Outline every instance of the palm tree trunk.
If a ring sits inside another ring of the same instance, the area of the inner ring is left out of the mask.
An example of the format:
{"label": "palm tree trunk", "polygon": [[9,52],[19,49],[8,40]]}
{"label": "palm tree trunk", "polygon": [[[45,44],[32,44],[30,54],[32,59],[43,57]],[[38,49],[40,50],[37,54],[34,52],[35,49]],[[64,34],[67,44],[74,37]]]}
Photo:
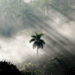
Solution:
{"label": "palm tree trunk", "polygon": [[38,46],[37,48],[37,57],[38,55]]}

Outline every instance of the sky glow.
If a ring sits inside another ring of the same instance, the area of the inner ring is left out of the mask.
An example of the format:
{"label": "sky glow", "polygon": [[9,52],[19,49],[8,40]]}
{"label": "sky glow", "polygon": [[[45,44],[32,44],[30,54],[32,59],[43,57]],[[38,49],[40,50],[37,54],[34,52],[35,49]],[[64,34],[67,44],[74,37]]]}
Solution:
{"label": "sky glow", "polygon": [[24,2],[28,3],[32,0],[24,0]]}

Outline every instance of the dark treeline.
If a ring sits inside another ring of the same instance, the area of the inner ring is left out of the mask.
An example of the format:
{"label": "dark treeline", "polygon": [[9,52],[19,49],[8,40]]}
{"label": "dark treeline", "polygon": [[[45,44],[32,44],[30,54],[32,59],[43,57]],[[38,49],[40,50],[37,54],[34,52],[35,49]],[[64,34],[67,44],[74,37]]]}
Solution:
{"label": "dark treeline", "polygon": [[74,66],[70,66],[72,65],[70,64],[65,63],[69,61],[65,60],[63,59],[65,58],[61,58],[55,57],[56,58],[45,60],[47,61],[43,62],[38,61],[42,64],[37,66],[36,64],[31,64],[33,63],[26,64],[25,68],[26,69],[21,72],[24,73],[24,75],[75,75],[75,67]]}
{"label": "dark treeline", "polygon": [[0,75],[22,75],[22,73],[18,70],[16,66],[8,62],[2,61],[4,62],[0,62]]}
{"label": "dark treeline", "polygon": [[3,61],[5,62],[0,62],[0,75],[7,75],[5,74],[10,75],[75,75],[75,67],[69,66],[71,64],[66,64],[66,60],[65,62],[62,58],[58,58],[56,57],[52,59],[49,59],[46,61],[38,65],[30,63],[29,63],[25,65],[25,69],[23,71],[19,71],[16,66],[8,62],[7,62]]}

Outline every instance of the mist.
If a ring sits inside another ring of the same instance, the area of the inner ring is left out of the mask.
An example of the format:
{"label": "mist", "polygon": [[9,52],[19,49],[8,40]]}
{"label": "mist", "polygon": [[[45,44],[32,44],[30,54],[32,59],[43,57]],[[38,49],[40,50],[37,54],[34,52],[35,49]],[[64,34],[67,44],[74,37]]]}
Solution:
{"label": "mist", "polygon": [[22,66],[23,68],[23,65],[30,61],[31,62],[36,63],[38,58],[37,59],[36,49],[33,49],[32,43],[31,45],[29,42],[30,38],[31,40],[31,35],[35,33],[36,32],[40,32],[44,33],[44,35],[43,39],[45,40],[46,44],[43,50],[41,48],[39,51],[39,60],[43,60],[47,58],[54,57],[59,55],[64,57],[66,59],[70,61],[70,62],[72,64],[74,64],[74,62],[71,62],[72,60],[73,61],[75,57],[74,58],[75,54],[75,31],[74,33],[75,28],[74,23],[75,25],[75,1],[73,0],[62,0],[55,0],[57,1],[53,4],[49,5],[48,12],[49,13],[45,14],[43,8],[39,3],[38,7],[37,5],[39,1],[35,0],[34,0],[31,2],[26,2],[23,0],[4,0],[0,0],[0,34],[0,60],[3,61],[5,60],[13,63],[18,65],[18,67]]}

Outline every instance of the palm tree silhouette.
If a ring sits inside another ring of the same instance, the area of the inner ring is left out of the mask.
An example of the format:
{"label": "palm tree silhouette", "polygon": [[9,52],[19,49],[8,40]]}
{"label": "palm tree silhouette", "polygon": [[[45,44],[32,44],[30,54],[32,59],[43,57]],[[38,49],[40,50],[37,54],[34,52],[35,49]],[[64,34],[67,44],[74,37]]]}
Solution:
{"label": "palm tree silhouette", "polygon": [[30,43],[33,42],[33,48],[37,48],[37,56],[38,54],[38,50],[39,48],[43,48],[44,44],[45,46],[45,41],[40,38],[45,34],[40,33],[36,33],[30,37],[32,37],[32,40],[31,38]]}

